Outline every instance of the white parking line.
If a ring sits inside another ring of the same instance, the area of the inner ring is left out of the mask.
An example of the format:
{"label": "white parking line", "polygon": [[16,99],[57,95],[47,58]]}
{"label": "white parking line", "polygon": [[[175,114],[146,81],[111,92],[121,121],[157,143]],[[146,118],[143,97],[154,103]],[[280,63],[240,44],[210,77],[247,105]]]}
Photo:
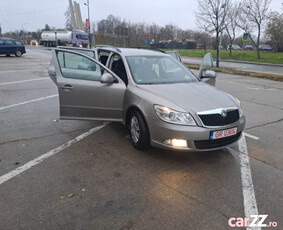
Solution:
{"label": "white parking line", "polygon": [[[238,142],[238,146],[239,150],[241,153],[239,154],[241,166],[241,171],[242,189],[244,205],[245,218],[246,217],[250,218],[252,214],[253,215],[258,215],[258,211],[257,206],[254,189],[252,179],[250,167],[249,159],[245,137],[245,135],[242,135]],[[246,229],[249,230],[251,229],[256,230],[260,230],[261,228],[254,227],[254,228],[247,227]]]}
{"label": "white parking line", "polygon": [[250,134],[244,132],[244,134],[245,136],[255,140],[259,140],[260,138]]}
{"label": "white parking line", "polygon": [[49,96],[36,99],[24,102],[23,102],[16,104],[6,106],[2,107],[0,107],[0,110],[3,110],[14,107],[27,104],[43,100],[51,98],[56,97],[59,95],[57,94],[55,95],[53,95]]}
{"label": "white parking line", "polygon": [[96,127],[89,130],[89,131],[82,134],[62,145],[42,155],[27,163],[20,167],[19,167],[0,177],[0,185],[18,175],[24,172],[34,166],[42,162],[52,156],[67,148],[94,133],[101,129],[107,125],[107,123],[104,124]]}
{"label": "white parking line", "polygon": [[4,83],[0,83],[0,86],[13,84],[24,83],[33,81],[46,80],[51,78],[48,77],[44,77],[46,78],[38,78],[26,80],[19,81],[9,82]]}

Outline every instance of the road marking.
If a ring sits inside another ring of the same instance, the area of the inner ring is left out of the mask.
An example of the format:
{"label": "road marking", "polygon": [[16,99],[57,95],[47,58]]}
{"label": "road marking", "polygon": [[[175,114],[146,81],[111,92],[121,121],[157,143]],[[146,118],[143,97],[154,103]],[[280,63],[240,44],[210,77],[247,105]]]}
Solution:
{"label": "road marking", "polygon": [[23,102],[16,104],[6,106],[2,107],[0,107],[0,110],[3,110],[14,107],[27,104],[43,100],[48,99],[55,97],[59,96],[58,95],[58,94],[54,95],[49,96],[36,99],[24,102]]}
{"label": "road marking", "polygon": [[259,140],[260,138],[250,134],[244,132],[244,134],[245,136],[255,140]]}
{"label": "road marking", "polygon": [[[242,190],[244,203],[244,207],[245,217],[251,218],[249,217],[252,215],[258,215],[258,211],[257,206],[254,190],[251,173],[249,159],[245,135],[242,135],[238,142],[238,147],[240,152],[239,157],[240,157],[241,169]],[[261,228],[254,227],[254,228],[247,227],[246,229],[249,230],[251,229],[256,230],[261,230]]]}
{"label": "road marking", "polygon": [[28,82],[42,80],[46,80],[51,78],[46,77],[44,78],[38,78],[26,80],[21,81],[17,81],[4,83],[0,83],[0,86],[14,84],[23,83]]}
{"label": "road marking", "polygon": [[17,168],[13,170],[8,173],[1,176],[0,179],[0,185],[9,180],[15,177],[29,169],[38,164],[42,162],[52,156],[53,156],[58,153],[76,143],[82,140],[92,134],[96,132],[106,126],[109,123],[104,123],[103,125],[90,129],[89,131],[82,134],[60,146],[44,154]]}
{"label": "road marking", "polygon": [[261,90],[265,88],[252,87],[245,87],[248,89],[257,90]]}

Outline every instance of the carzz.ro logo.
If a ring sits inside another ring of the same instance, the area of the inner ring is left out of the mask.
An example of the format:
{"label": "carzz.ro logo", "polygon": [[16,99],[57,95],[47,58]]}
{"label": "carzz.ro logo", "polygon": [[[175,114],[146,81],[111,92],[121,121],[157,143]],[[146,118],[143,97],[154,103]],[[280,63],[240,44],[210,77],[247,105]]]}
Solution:
{"label": "carzz.ro logo", "polygon": [[231,217],[228,221],[229,226],[232,227],[277,227],[277,222],[270,222],[267,224],[264,223],[264,222],[268,216],[269,215],[250,215],[250,217],[242,218],[243,217],[234,218],[236,217]]}

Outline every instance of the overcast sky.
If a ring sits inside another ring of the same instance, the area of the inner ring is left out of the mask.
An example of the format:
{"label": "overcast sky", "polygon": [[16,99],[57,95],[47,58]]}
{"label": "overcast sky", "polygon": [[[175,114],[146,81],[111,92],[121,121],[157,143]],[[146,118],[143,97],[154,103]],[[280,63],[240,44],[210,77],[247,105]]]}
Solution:
{"label": "overcast sky", "polygon": [[[127,21],[136,22],[145,22],[150,24],[155,23],[161,26],[171,23],[183,29],[196,29],[195,12],[197,9],[197,0],[113,0],[89,0],[90,4],[90,17],[92,22],[107,18],[107,16],[111,14]],[[65,21],[64,12],[68,9],[69,0],[0,0],[0,24],[2,28],[2,33],[10,31],[19,30],[23,29],[29,31],[35,31],[38,29],[43,29],[47,23],[50,27],[65,28]],[[84,4],[88,0],[76,0],[80,4],[83,21],[87,18],[87,8]],[[282,12],[282,4],[283,0],[272,0],[271,9]]]}

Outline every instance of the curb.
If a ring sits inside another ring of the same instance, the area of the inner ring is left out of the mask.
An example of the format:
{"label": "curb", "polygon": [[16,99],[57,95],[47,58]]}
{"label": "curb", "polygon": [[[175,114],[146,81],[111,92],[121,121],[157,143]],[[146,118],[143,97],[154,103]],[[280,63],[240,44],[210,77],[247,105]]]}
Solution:
{"label": "curb", "polygon": [[[220,61],[225,62],[230,62],[239,63],[248,64],[263,65],[270,66],[283,67],[283,64],[276,64],[268,63],[254,62],[242,61],[236,60],[232,60],[220,59]],[[186,56],[182,56],[180,57],[185,59],[188,58],[198,60],[202,60],[203,58],[194,57]],[[216,61],[216,59],[213,59],[213,61]]]}

